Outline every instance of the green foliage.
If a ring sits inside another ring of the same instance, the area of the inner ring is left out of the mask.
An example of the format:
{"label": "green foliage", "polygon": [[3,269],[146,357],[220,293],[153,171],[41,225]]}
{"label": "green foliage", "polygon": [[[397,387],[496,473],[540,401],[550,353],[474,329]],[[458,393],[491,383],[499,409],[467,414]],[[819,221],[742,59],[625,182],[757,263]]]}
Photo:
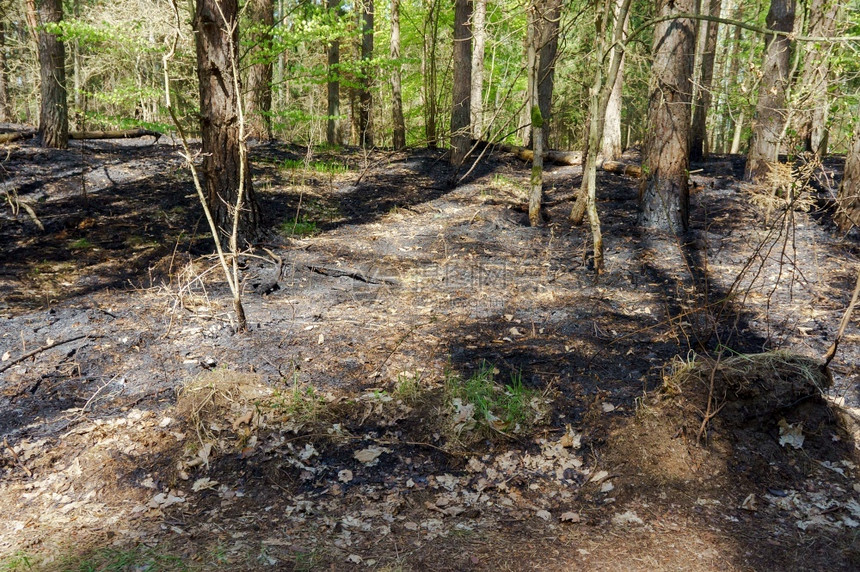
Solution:
{"label": "green foliage", "polygon": [[17,551],[14,553],[1,559],[0,560],[0,572],[21,572],[33,569],[34,557],[23,551]]}
{"label": "green foliage", "polygon": [[285,221],[279,227],[281,232],[288,236],[296,236],[300,237],[305,236],[310,236],[318,233],[319,230],[316,222],[305,220],[304,217],[298,217],[294,219]]}
{"label": "green foliage", "polygon": [[479,369],[473,375],[466,379],[452,372],[446,374],[445,389],[450,413],[455,421],[455,425],[457,433],[474,428],[487,428],[498,431],[520,432],[540,419],[543,415],[543,405],[540,392],[523,386],[521,373],[515,372],[510,375],[510,383],[501,386],[494,379],[498,371],[493,365],[484,361]]}
{"label": "green foliage", "polygon": [[349,171],[349,166],[345,163],[334,161],[317,161],[308,163],[302,160],[287,159],[280,165],[284,170],[297,170],[308,169],[318,173],[329,174],[343,174]]}
{"label": "green foliage", "polygon": [[69,244],[69,248],[73,250],[85,250],[93,248],[95,246],[89,239],[84,237],[74,241]]}
{"label": "green foliage", "polygon": [[292,385],[284,390],[277,391],[265,402],[260,406],[271,409],[290,420],[299,423],[309,423],[317,420],[325,409],[325,400],[315,389],[312,385],[302,386],[298,381],[298,374],[294,374],[292,381]]}
{"label": "green foliage", "polygon": [[60,569],[69,572],[122,572],[130,570],[148,570],[164,572],[173,571],[184,571],[189,569],[181,557],[167,553],[157,547],[139,546],[125,549],[113,548],[103,548],[86,555],[69,557],[65,558]]}

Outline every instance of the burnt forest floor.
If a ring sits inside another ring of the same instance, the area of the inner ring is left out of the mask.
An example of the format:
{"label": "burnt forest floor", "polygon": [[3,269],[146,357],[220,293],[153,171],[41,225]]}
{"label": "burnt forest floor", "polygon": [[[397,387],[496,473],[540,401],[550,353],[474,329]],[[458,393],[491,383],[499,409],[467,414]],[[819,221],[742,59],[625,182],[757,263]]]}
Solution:
{"label": "burnt forest floor", "polygon": [[545,226],[530,229],[525,211],[529,166],[508,154],[491,151],[459,186],[441,151],[316,150],[274,143],[250,149],[266,236],[240,259],[249,332],[236,334],[231,303],[191,181],[174,144],[139,142],[74,142],[68,151],[43,150],[27,142],[8,147],[1,165],[4,202],[0,227],[0,570],[783,570],[860,569],[860,487],[856,438],[860,349],[857,317],[851,322],[827,377],[817,370],[851,297],[860,253],[857,234],[840,234],[829,220],[829,196],[841,176],[841,161],[827,162],[806,194],[805,208],[766,207],[760,191],[739,182],[744,158],[720,155],[692,168],[691,230],[682,242],[646,233],[636,226],[637,180],[599,172],[599,204],[606,254],[606,271],[597,279],[591,267],[590,233],[566,219],[581,178],[580,167],[547,167]]}

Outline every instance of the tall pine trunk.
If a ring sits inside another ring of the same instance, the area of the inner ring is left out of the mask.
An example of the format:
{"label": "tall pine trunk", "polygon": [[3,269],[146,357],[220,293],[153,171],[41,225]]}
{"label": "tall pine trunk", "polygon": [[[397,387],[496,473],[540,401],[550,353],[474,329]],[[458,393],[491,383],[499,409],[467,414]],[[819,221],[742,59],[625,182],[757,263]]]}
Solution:
{"label": "tall pine trunk", "polygon": [[[706,120],[712,97],[712,87],[716,47],[719,28],[717,22],[710,21],[704,26],[705,32],[701,62],[701,70],[697,95],[694,105],[690,151],[690,158],[694,161],[700,161],[706,156],[707,150],[705,144],[707,140],[706,125]],[[709,16],[720,17],[722,0],[709,0]]]}
{"label": "tall pine trunk", "polygon": [[[652,73],[649,90],[648,133],[644,150],[643,165],[644,178],[640,187],[640,224],[645,227],[678,234],[686,231],[688,224],[689,196],[688,181],[691,87],[696,34],[694,20],[678,18],[662,21],[655,26],[652,50]],[[667,17],[695,12],[695,0],[660,0],[657,12],[658,16]]]}
{"label": "tall pine trunk", "polygon": [[[622,153],[622,129],[621,120],[623,84],[623,70],[624,60],[622,52],[618,72],[615,79],[606,108],[600,154],[604,160],[617,160]],[[625,0],[615,0],[613,9],[617,26],[620,12]],[[622,32],[625,36],[629,18],[622,23],[623,28]],[[614,46],[611,53],[614,54],[619,48]]]}
{"label": "tall pine trunk", "polygon": [[426,14],[423,24],[423,40],[422,64],[425,135],[428,148],[435,149],[438,145],[437,120],[438,116],[437,89],[437,54],[439,19],[440,0],[427,0],[427,7]]}
{"label": "tall pine trunk", "polygon": [[486,16],[487,0],[475,0],[472,27],[473,45],[471,75],[471,124],[473,136],[477,139],[482,138],[484,133],[484,110],[483,103],[484,63],[486,39]]}
{"label": "tall pine trunk", "polygon": [[795,0],[772,0],[766,21],[768,29],[786,34],[767,34],[766,39],[766,48],[762,70],[762,75],[753,126],[753,130],[745,173],[745,180],[760,183],[766,182],[772,166],[777,162],[783,131],[787,120],[786,95],[790,80],[789,71],[792,43],[791,39],[787,34],[791,34],[794,24],[796,4]]}
{"label": "tall pine trunk", "polygon": [[559,26],[561,11],[561,0],[546,0],[538,4],[541,8],[538,26],[540,34],[537,57],[537,99],[541,114],[542,128],[542,145],[545,149],[549,147],[549,139],[552,116],[552,110],[551,106],[554,87],[555,67],[558,51]]}
{"label": "tall pine trunk", "polygon": [[[818,43],[810,43],[804,46],[806,53],[801,80],[801,102],[802,110],[799,116],[797,131],[806,151],[824,155],[827,147],[827,125],[830,102],[828,98],[828,85],[832,45]],[[839,4],[834,0],[811,0],[808,9],[808,35],[818,37],[830,37],[835,33]]]}
{"label": "tall pine trunk", "polygon": [[363,147],[373,147],[372,118],[372,90],[373,76],[372,63],[374,44],[374,5],[373,0],[363,0],[361,47],[360,53],[361,61],[361,71],[359,95],[359,144]]}
{"label": "tall pine trunk", "polygon": [[[0,19],[0,121],[6,122],[13,121],[13,114],[11,100],[9,95],[8,82],[8,69],[6,49],[6,22]],[[1,17],[5,18],[5,14]]]}
{"label": "tall pine trunk", "polygon": [[254,26],[254,31],[251,35],[251,41],[255,44],[250,53],[251,63],[248,74],[248,93],[245,112],[247,123],[247,136],[260,140],[268,140],[272,138],[271,123],[273,66],[271,51],[272,33],[274,25],[274,9],[273,0],[249,0],[248,6],[250,23]]}
{"label": "tall pine trunk", "polygon": [[259,225],[259,209],[252,185],[246,155],[240,152],[240,119],[239,114],[240,94],[236,87],[238,80],[234,74],[238,43],[238,0],[197,0],[194,20],[200,100],[200,117],[203,163],[207,204],[219,229],[221,242],[227,245],[233,226],[233,214],[237,203],[241,175],[243,181],[244,195],[238,221],[238,246],[242,247],[257,238]]}
{"label": "tall pine trunk", "polygon": [[62,22],[62,0],[42,0],[37,2],[38,18],[40,26],[38,33],[38,48],[40,68],[40,85],[41,99],[39,123],[39,133],[43,146],[53,148],[66,148],[68,144],[68,113],[65,68],[65,52],[64,45],[57,36],[46,31],[43,26]]}
{"label": "tall pine trunk", "polygon": [[393,146],[395,150],[400,150],[406,147],[406,130],[403,112],[401,79],[400,48],[400,0],[391,0],[391,38],[390,55],[394,65],[391,78],[392,92]]}
{"label": "tall pine trunk", "polygon": [[[328,78],[327,83],[327,118],[326,133],[327,143],[332,146],[338,145],[342,142],[340,134],[340,83],[339,79],[340,53],[340,40],[336,38],[330,41],[327,50]],[[331,13],[339,13],[340,0],[327,0],[327,7]]]}
{"label": "tall pine trunk", "polygon": [[471,91],[471,34],[469,21],[471,16],[471,0],[455,0],[455,6],[453,40],[453,75],[451,125],[451,165],[460,166],[468,153],[471,139],[470,124],[471,107],[470,103]]}

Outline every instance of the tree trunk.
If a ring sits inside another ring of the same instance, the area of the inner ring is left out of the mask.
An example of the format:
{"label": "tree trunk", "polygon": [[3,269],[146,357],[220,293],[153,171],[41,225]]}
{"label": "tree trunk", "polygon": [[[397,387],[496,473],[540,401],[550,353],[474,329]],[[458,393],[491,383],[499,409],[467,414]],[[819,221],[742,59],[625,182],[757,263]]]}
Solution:
{"label": "tree trunk", "polygon": [[455,7],[453,39],[453,73],[451,126],[451,164],[459,167],[468,153],[471,142],[470,122],[471,72],[471,33],[470,29],[471,7],[471,0],[455,0]]}
{"label": "tree trunk", "polygon": [[271,50],[272,32],[274,25],[274,9],[273,0],[248,0],[249,19],[255,29],[250,39],[255,46],[250,51],[251,63],[248,74],[248,94],[246,108],[247,133],[249,137],[264,141],[272,138],[271,124],[272,94],[272,80],[273,70]]}
{"label": "tree trunk", "polygon": [[364,5],[362,17],[361,54],[361,71],[359,97],[359,143],[361,147],[373,147],[372,120],[372,87],[373,73],[371,61],[373,57],[374,41],[373,35],[374,29],[374,5],[373,0],[363,0]]}
{"label": "tree trunk", "polygon": [[542,8],[538,22],[538,27],[540,31],[537,71],[538,78],[537,95],[542,121],[543,148],[548,148],[551,122],[551,106],[554,87],[555,66],[558,52],[559,25],[561,12],[561,0],[547,0],[537,4]]}
{"label": "tree trunk", "polygon": [[239,195],[240,181],[243,180],[244,198],[239,208],[238,231],[238,246],[245,246],[258,236],[259,209],[252,185],[246,155],[240,152],[240,93],[236,86],[239,82],[235,75],[238,41],[238,0],[197,0],[194,22],[197,56],[197,69],[200,97],[200,117],[203,163],[207,203],[221,235],[218,239],[227,244],[233,225],[233,215]]}
{"label": "tree trunk", "polygon": [[838,209],[836,215],[836,221],[840,229],[847,232],[853,226],[860,227],[860,121],[855,125],[855,132],[850,144],[846,160],[843,178],[838,191],[837,200]]}
{"label": "tree trunk", "polygon": [[[686,231],[688,224],[689,194],[688,182],[691,81],[696,34],[694,21],[689,19],[675,19],[660,22],[655,26],[652,50],[652,74],[649,90],[648,134],[643,157],[644,178],[640,188],[640,224],[645,227],[678,234]],[[660,0],[657,12],[659,16],[694,13],[695,0]]]}
{"label": "tree trunk", "polygon": [[[705,35],[701,60],[701,70],[698,90],[694,108],[691,139],[690,158],[694,161],[700,161],[705,158],[706,154],[705,144],[707,135],[706,130],[706,120],[712,97],[712,87],[716,47],[719,28],[717,22],[709,21],[705,26]],[[722,0],[709,0],[709,16],[720,17]]]}
{"label": "tree trunk", "polygon": [[425,119],[425,134],[428,148],[435,149],[438,145],[437,122],[437,68],[436,64],[439,17],[439,0],[429,0],[424,25],[423,33],[424,39],[423,46],[422,73],[424,80],[424,88],[423,92]]}
{"label": "tree trunk", "polygon": [[406,148],[406,130],[403,112],[401,78],[400,49],[400,0],[391,0],[391,40],[390,55],[394,65],[391,81],[392,91],[393,146],[396,151]]}
{"label": "tree trunk", "polygon": [[[787,120],[786,99],[787,88],[790,81],[789,70],[792,42],[790,36],[770,34],[766,36],[766,50],[762,67],[762,76],[745,173],[745,180],[760,183],[766,182],[771,169],[771,165],[777,163],[783,129]],[[770,30],[791,33],[794,25],[796,4],[795,0],[772,0],[766,22]]]}
{"label": "tree trunk", "polygon": [[7,62],[5,34],[6,22],[0,19],[0,121],[6,122],[13,121],[13,114],[11,102],[9,95],[8,82],[8,66]]}
{"label": "tree trunk", "polygon": [[[826,154],[828,112],[830,104],[827,93],[828,88],[829,63],[832,46],[815,43],[810,43],[805,46],[806,53],[800,86],[803,91],[800,98],[803,102],[798,124],[797,131],[806,151],[822,155]],[[808,11],[808,36],[827,37],[834,35],[839,4],[834,0],[811,0]]]}
{"label": "tree trunk", "polygon": [[[622,127],[621,123],[623,80],[623,68],[624,60],[622,52],[618,71],[606,108],[600,155],[605,160],[612,161],[618,159],[622,153]],[[625,0],[615,0],[613,9],[617,26],[619,15]],[[623,33],[625,37],[629,19],[629,17],[623,23]],[[619,48],[614,47],[611,53],[615,53]]]}
{"label": "tree trunk", "polygon": [[541,209],[543,198],[543,187],[542,183],[543,167],[543,131],[544,121],[539,104],[538,87],[540,80],[540,69],[541,45],[543,40],[541,7],[539,0],[533,0],[528,10],[528,23],[530,30],[528,35],[533,44],[529,47],[528,58],[533,68],[529,70],[528,79],[533,83],[528,90],[531,97],[528,103],[528,107],[531,113],[530,120],[533,160],[530,181],[528,217],[532,227],[539,226],[542,222]]}
{"label": "tree trunk", "polygon": [[471,75],[471,124],[473,138],[482,139],[484,134],[483,82],[484,78],[484,65],[486,34],[486,16],[487,0],[475,0],[472,26],[473,44]]}
{"label": "tree trunk", "polygon": [[40,85],[41,99],[39,125],[39,132],[43,146],[53,148],[66,148],[68,143],[68,114],[65,69],[65,54],[64,45],[56,35],[47,32],[42,26],[62,22],[62,0],[41,0],[37,2],[38,18],[40,26],[38,33],[38,48],[40,67]]}
{"label": "tree trunk", "polygon": [[[340,84],[339,80],[340,52],[340,40],[336,38],[329,43],[327,51],[328,74],[327,89],[327,126],[326,131],[327,143],[332,146],[339,145],[342,141],[339,131],[340,101]],[[327,0],[327,7],[331,13],[339,12],[340,0]]]}

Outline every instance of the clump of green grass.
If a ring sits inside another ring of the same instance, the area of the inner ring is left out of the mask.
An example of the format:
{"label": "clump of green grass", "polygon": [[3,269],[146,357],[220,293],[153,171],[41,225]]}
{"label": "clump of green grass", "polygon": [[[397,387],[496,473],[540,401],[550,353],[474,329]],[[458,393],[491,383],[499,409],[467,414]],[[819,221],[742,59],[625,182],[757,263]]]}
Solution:
{"label": "clump of green grass", "polygon": [[540,391],[526,387],[523,383],[520,371],[511,374],[509,383],[503,385],[496,382],[495,377],[499,371],[485,360],[479,369],[473,375],[466,379],[452,372],[447,373],[445,382],[446,402],[454,431],[459,435],[465,432],[475,430],[479,431],[488,429],[496,432],[522,433],[545,417],[546,401]]}
{"label": "clump of green grass", "polygon": [[90,249],[96,247],[89,239],[85,238],[81,238],[70,243],[69,248],[73,250],[85,250]]}
{"label": "clump of green grass", "polygon": [[149,570],[172,571],[183,571],[189,569],[181,557],[164,552],[157,547],[152,548],[141,545],[136,547],[122,549],[116,548],[103,548],[86,555],[65,558],[61,570],[102,571]]}
{"label": "clump of green grass", "polygon": [[422,375],[419,373],[412,374],[407,372],[403,372],[398,375],[398,379],[394,390],[394,394],[403,401],[410,402],[416,401],[420,396],[422,392],[421,381]]}
{"label": "clump of green grass", "polygon": [[302,170],[307,169],[319,173],[333,175],[342,174],[348,172],[350,168],[346,164],[333,161],[317,161],[306,163],[305,161],[296,159],[287,159],[280,166],[285,170]]}
{"label": "clump of green grass", "polygon": [[319,229],[317,223],[313,221],[307,220],[303,217],[298,217],[293,219],[284,221],[279,227],[282,233],[288,236],[310,236],[318,233]]}
{"label": "clump of green grass", "polygon": [[294,375],[291,386],[284,390],[276,391],[267,401],[267,405],[277,413],[294,422],[302,424],[311,423],[319,419],[326,407],[326,402],[324,397],[318,393],[312,385],[301,385],[298,381],[298,376]]}

